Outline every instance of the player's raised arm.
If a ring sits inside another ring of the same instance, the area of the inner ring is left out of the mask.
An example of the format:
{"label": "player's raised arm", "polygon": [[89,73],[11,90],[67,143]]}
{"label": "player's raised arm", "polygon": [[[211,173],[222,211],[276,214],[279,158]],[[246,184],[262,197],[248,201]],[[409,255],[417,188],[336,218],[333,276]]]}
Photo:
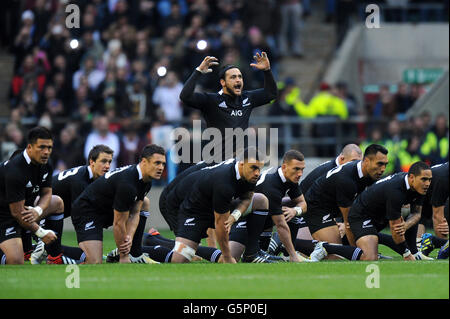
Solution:
{"label": "player's raised arm", "polygon": [[196,84],[198,79],[202,74],[206,74],[212,72],[211,67],[219,64],[218,59],[212,56],[206,56],[202,62],[195,70],[186,82],[181,92],[179,97],[182,102],[191,107],[195,108],[202,109],[205,102],[205,96],[202,94],[194,92]]}

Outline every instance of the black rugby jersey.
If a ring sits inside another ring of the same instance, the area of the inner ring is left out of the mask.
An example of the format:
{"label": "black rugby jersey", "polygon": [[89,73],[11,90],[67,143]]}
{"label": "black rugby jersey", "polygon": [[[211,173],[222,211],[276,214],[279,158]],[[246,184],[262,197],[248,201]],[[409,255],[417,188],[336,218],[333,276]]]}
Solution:
{"label": "black rugby jersey", "polygon": [[42,165],[33,164],[25,149],[24,152],[15,156],[11,159],[0,164],[0,222],[13,219],[8,204],[25,200],[25,206],[34,206],[34,203],[42,188],[51,187],[51,180],[53,171],[52,167],[49,163]]}
{"label": "black rugby jersey", "polygon": [[243,195],[254,190],[256,184],[252,184],[244,180],[239,174],[237,167],[238,161],[234,160],[230,164],[224,165],[219,164],[209,167],[203,169],[193,174],[198,174],[198,178],[192,186],[192,189],[188,196],[184,199],[181,205],[181,209],[185,214],[202,215],[209,215],[213,216],[214,211],[220,214],[230,211],[231,203],[232,199],[239,198]]}
{"label": "black rugby jersey", "polygon": [[309,212],[311,207],[319,208],[325,211],[329,211],[335,217],[341,216],[340,215],[339,207],[350,207],[357,195],[361,193],[367,186],[372,185],[375,181],[368,177],[364,177],[362,171],[362,161],[353,161],[337,167],[329,171],[317,179],[305,195],[305,197],[308,207]]}
{"label": "black rugby jersey", "polygon": [[435,166],[431,167],[432,173],[432,180],[429,188],[426,195],[430,198],[430,204],[435,207],[444,206],[449,196],[449,163],[447,162],[443,164],[433,165]]}
{"label": "black rugby jersey", "polygon": [[410,204],[416,206],[421,206],[423,202],[424,196],[419,194],[411,188],[408,182],[408,173],[396,173],[398,174],[391,175],[377,182],[362,192],[356,199],[349,214],[353,216],[364,216],[371,217],[376,223],[381,224],[385,223],[386,220],[394,220],[401,217],[401,209],[403,205]]}
{"label": "black rugby jersey", "polygon": [[[136,201],[143,200],[151,188],[152,182],[144,182],[142,178],[142,174],[137,164],[118,168],[103,175],[90,184],[85,189],[74,203],[74,207],[82,207],[82,205],[89,205],[96,214],[108,215],[113,215],[114,210],[121,212],[129,211],[133,206]],[[82,210],[73,208],[72,216],[82,213]]]}
{"label": "black rugby jersey", "polygon": [[[233,96],[224,94],[222,90],[217,93],[200,93],[194,92],[197,79],[202,75],[199,71],[195,70],[185,84],[180,95],[180,100],[186,105],[200,110],[206,122],[207,128],[216,128],[220,131],[222,139],[222,152],[220,162],[228,155],[230,156],[233,154],[226,154],[226,145],[232,146],[232,150],[236,151],[237,142],[234,137],[229,134],[227,140],[226,129],[235,129],[239,128],[243,130],[247,129],[249,125],[249,119],[253,108],[267,104],[277,97],[277,85],[270,70],[264,72],[264,88],[253,90],[244,90],[240,96]],[[244,147],[248,146],[248,141],[244,138]]]}
{"label": "black rugby jersey", "polygon": [[270,172],[274,170],[272,169],[267,171],[261,175],[256,185],[255,192],[264,194],[268,198],[269,202],[269,215],[278,215],[282,214],[282,200],[287,194],[292,200],[302,195],[300,187],[297,183],[293,183],[287,180],[286,180],[280,166],[275,172]]}
{"label": "black rugby jersey", "polygon": [[318,166],[307,175],[300,183],[300,187],[303,194],[305,194],[316,180],[330,170],[338,166],[338,159],[336,158],[337,159],[327,161],[323,163]]}
{"label": "black rugby jersey", "polygon": [[70,215],[71,209],[72,204],[85,189],[94,179],[93,173],[89,166],[80,166],[69,169],[61,172],[57,175],[53,176],[52,181],[52,188],[53,194],[61,197],[64,202],[64,212],[66,216]]}

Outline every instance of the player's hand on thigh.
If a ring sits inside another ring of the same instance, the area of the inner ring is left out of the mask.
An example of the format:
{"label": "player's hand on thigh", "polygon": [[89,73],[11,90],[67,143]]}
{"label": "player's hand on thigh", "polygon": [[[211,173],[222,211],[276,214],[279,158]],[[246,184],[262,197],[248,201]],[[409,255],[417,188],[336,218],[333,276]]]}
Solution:
{"label": "player's hand on thigh", "polygon": [[36,222],[39,218],[39,215],[36,210],[33,209],[33,207],[27,206],[25,206],[25,210],[21,212],[23,221],[28,223],[32,223]]}
{"label": "player's hand on thigh", "polygon": [[443,235],[447,235],[449,234],[449,230],[448,223],[444,220],[443,222],[437,225],[436,230],[442,234]]}
{"label": "player's hand on thigh", "polygon": [[228,218],[228,220],[224,222],[225,228],[228,234],[230,233],[231,228],[235,221],[235,219],[231,214]]}
{"label": "player's hand on thigh", "polygon": [[405,225],[405,223],[402,219],[402,222],[394,225],[393,228],[393,229],[398,235],[403,236],[404,236],[406,230]]}
{"label": "player's hand on thigh", "polygon": [[295,209],[284,206],[282,208],[283,214],[285,217],[286,222],[288,222],[293,218],[295,217],[297,213]]}

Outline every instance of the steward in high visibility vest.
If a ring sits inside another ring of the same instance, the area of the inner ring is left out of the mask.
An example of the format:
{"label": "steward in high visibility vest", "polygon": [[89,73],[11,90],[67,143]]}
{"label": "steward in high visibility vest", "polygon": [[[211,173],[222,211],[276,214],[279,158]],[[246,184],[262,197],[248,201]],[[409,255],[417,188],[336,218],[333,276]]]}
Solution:
{"label": "steward in high visibility vest", "polygon": [[445,115],[441,114],[436,117],[435,124],[426,135],[423,143],[421,146],[420,150],[426,160],[431,165],[442,163],[448,161],[449,141],[449,135],[447,124],[447,119]]}
{"label": "steward in high visibility vest", "polygon": [[416,162],[418,161],[422,161],[422,157],[420,152],[420,148],[421,142],[419,137],[417,136],[413,136],[409,139],[408,143],[408,147],[405,149],[400,150],[398,154],[398,159],[401,171],[406,172],[408,172],[411,165]]}
{"label": "steward in high visibility vest", "polygon": [[329,92],[330,88],[328,84],[322,83],[320,87],[320,92],[316,95],[312,99],[309,104],[309,107],[312,108],[317,116],[336,116],[343,120],[348,119],[348,112],[346,104],[344,100],[336,96]]}

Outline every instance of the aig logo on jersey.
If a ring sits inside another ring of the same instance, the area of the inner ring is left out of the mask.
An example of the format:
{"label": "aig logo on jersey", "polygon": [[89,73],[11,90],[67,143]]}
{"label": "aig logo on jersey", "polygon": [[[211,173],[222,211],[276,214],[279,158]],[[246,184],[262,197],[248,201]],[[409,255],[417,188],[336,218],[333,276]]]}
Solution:
{"label": "aig logo on jersey", "polygon": [[232,116],[236,116],[241,117],[243,115],[242,110],[232,110],[230,114]]}

